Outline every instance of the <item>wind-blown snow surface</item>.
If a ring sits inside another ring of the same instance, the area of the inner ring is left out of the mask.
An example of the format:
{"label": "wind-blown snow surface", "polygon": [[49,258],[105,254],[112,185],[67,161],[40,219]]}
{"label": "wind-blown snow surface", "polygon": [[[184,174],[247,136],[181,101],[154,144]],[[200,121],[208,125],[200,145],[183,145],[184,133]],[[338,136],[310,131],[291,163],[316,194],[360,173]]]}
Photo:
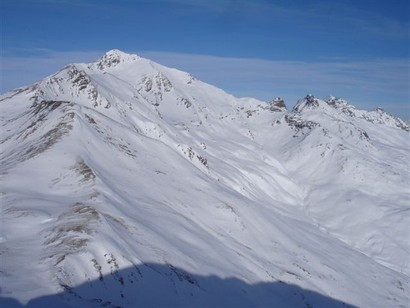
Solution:
{"label": "wind-blown snow surface", "polygon": [[111,306],[133,307],[138,306],[279,306],[312,307],[320,306],[409,307],[409,126],[379,109],[372,112],[357,110],[342,100],[331,97],[321,101],[309,94],[289,112],[279,98],[268,104],[250,98],[238,99],[183,72],[168,68],[142,58],[113,49],[95,63],[69,65],[57,73],[27,88],[21,88],[1,96],[1,281],[0,306],[29,305],[43,307],[47,305],[74,307]]}

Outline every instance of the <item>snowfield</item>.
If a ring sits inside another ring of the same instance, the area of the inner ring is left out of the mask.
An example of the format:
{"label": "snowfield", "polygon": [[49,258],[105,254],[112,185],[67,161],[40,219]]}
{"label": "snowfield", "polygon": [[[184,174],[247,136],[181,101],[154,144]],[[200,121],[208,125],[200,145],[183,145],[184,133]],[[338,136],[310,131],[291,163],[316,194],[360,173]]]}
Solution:
{"label": "snowfield", "polygon": [[146,59],[112,49],[94,63],[71,65],[33,85],[6,93],[0,97],[1,141],[0,307],[253,307],[410,307],[410,228],[410,144],[408,124],[378,109],[374,111],[357,110],[342,99],[329,97],[322,100],[308,94],[289,111],[280,98],[267,103],[250,98],[236,98],[183,72],[165,67]]}

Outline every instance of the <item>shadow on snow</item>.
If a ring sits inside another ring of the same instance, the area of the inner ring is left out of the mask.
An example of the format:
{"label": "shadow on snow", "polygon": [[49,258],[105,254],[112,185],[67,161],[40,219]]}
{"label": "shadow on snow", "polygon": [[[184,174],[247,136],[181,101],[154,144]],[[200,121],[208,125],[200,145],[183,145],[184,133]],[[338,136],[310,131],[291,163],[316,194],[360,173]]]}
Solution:
{"label": "shadow on snow", "polygon": [[105,276],[101,275],[96,280],[89,280],[80,285],[71,287],[67,285],[61,285],[62,292],[33,299],[23,306],[13,298],[0,298],[0,307],[116,307],[306,307],[353,307],[350,305],[316,292],[303,289],[298,286],[279,281],[250,284],[236,278],[223,279],[216,276],[202,276],[184,271],[169,264],[145,263],[137,266],[121,270],[114,269],[111,273]]}

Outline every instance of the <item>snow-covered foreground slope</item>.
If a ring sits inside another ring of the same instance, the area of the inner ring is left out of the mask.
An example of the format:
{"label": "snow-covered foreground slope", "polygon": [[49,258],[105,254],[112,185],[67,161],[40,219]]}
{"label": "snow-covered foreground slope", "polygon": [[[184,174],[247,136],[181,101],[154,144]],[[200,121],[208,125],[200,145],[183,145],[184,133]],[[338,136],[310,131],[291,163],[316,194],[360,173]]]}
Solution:
{"label": "snow-covered foreground slope", "polygon": [[114,50],[107,53],[95,63],[71,65],[30,87],[18,89],[1,96],[1,221],[0,306],[9,307],[24,305],[36,307],[54,306],[81,307],[118,306],[127,307],[192,306],[233,307],[283,306],[306,307],[409,307],[409,128],[406,123],[379,110],[372,112],[360,111],[333,96],[321,101],[310,95],[299,101],[292,111],[288,111],[280,99],[268,104],[250,98],[238,99],[185,73],[159,65],[148,60]]}

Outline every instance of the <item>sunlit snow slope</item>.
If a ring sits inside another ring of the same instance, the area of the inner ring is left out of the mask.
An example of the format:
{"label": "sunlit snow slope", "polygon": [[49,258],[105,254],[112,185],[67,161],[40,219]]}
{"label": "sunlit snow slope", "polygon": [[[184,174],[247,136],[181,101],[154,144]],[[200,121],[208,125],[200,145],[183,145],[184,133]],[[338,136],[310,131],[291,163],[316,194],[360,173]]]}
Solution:
{"label": "sunlit snow slope", "polygon": [[0,306],[61,307],[151,307],[168,306],[257,307],[261,306],[296,307],[409,307],[409,186],[409,125],[379,109],[371,112],[358,110],[343,100],[333,97],[321,100],[307,94],[290,112],[279,98],[267,103],[249,98],[238,99],[183,72],[165,67],[146,59],[112,49],[95,63],[69,65],[57,73],[29,87],[17,89],[1,96],[1,163]]}

